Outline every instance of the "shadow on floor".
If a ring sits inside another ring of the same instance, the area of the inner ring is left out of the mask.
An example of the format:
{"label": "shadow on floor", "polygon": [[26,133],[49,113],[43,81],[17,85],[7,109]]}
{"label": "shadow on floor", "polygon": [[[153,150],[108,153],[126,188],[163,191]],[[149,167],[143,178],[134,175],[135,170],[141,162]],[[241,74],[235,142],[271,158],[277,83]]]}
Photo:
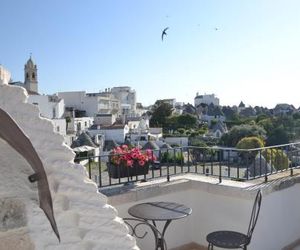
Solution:
{"label": "shadow on floor", "polygon": [[195,243],[191,243],[178,247],[170,249],[171,250],[207,250],[207,247],[199,245]]}

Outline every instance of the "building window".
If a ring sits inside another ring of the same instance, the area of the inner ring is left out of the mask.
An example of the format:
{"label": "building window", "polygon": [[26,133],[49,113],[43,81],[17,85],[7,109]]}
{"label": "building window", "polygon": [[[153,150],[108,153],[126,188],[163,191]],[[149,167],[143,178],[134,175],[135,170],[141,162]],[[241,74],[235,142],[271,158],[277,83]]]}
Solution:
{"label": "building window", "polygon": [[32,79],[35,79],[35,73],[33,71],[32,75]]}
{"label": "building window", "polygon": [[56,111],[54,107],[52,111],[53,118],[56,118]]}
{"label": "building window", "polygon": [[56,128],[57,133],[58,132],[60,132],[60,127],[58,125]]}
{"label": "building window", "polygon": [[77,131],[81,131],[81,123],[79,123],[81,122],[77,123]]}
{"label": "building window", "polygon": [[87,122],[85,120],[85,127],[87,127]]}
{"label": "building window", "polygon": [[38,103],[35,102],[32,104],[38,106]]}

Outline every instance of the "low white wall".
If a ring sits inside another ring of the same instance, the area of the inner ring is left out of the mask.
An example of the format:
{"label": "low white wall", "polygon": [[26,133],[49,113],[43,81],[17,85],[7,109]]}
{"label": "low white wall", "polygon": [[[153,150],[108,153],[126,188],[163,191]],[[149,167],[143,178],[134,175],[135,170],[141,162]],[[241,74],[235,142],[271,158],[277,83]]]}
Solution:
{"label": "low white wall", "polygon": [[[191,215],[183,219],[172,222],[167,230],[165,237],[168,245],[168,249],[192,242],[207,246],[206,235],[211,232],[218,230],[233,230],[247,233],[252,208],[256,191],[249,188],[231,187],[223,185],[193,181],[183,182],[164,185],[145,187],[122,195],[109,197],[109,202],[117,208],[120,217],[130,217],[127,212],[128,208],[134,204],[143,202],[154,201],[169,201],[181,203],[190,207],[194,210]],[[262,205],[258,221],[251,242],[248,249],[253,250],[279,250],[296,240],[300,237],[300,200],[294,198],[299,195],[300,189],[300,184],[278,191],[270,191],[270,187],[262,189],[263,193]],[[141,246],[142,249],[147,249],[147,246]]]}

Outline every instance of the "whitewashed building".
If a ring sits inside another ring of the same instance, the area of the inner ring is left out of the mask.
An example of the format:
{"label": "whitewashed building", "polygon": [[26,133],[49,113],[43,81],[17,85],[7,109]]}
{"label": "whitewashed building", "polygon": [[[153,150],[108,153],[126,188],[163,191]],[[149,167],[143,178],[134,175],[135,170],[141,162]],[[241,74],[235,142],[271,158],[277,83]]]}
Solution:
{"label": "whitewashed building", "polygon": [[174,98],[171,98],[167,99],[162,99],[158,101],[162,101],[164,103],[168,104],[173,108],[175,108],[176,104],[176,99]]}
{"label": "whitewashed building", "polygon": [[[28,101],[28,103],[30,103],[38,107],[40,112],[41,116],[49,119],[53,122],[54,130],[58,133],[66,137],[67,132],[66,129],[66,121],[64,117],[63,118],[65,108],[64,101],[65,100],[61,99],[54,95],[47,95],[29,94]],[[65,138],[67,145],[69,140]]]}
{"label": "whitewashed building", "polygon": [[29,95],[28,102],[35,105],[39,107],[40,113],[40,115],[47,118],[54,119],[62,118],[64,114],[65,108],[64,100],[54,95]]}
{"label": "whitewashed building", "polygon": [[120,144],[124,143],[126,136],[129,132],[129,128],[128,125],[118,124],[114,124],[116,125],[107,126],[103,126],[93,125],[88,131],[92,136],[99,135],[99,134],[104,136],[105,140],[113,140]]}
{"label": "whitewashed building", "polygon": [[11,73],[1,65],[0,66],[0,84],[8,84],[11,78]]}
{"label": "whitewashed building", "polygon": [[89,127],[93,125],[94,119],[93,117],[72,117],[71,119],[70,117],[70,122],[68,123],[67,130],[68,133],[80,134],[83,131],[87,130]]}
{"label": "whitewashed building", "polygon": [[197,93],[195,98],[194,99],[194,105],[196,108],[199,104],[203,103],[208,105],[212,104],[216,106],[217,106],[221,105],[219,103],[219,98],[218,98],[213,94],[209,94],[199,95],[199,93]]}
{"label": "whitewashed building", "polygon": [[143,116],[145,114],[150,110],[149,107],[144,107],[142,104],[142,103],[137,102],[136,105],[136,116],[139,117]]}
{"label": "whitewashed building", "polygon": [[117,116],[113,114],[97,114],[94,118],[94,124],[99,125],[105,125],[103,126],[111,125],[116,122],[116,120]]}
{"label": "whitewashed building", "polygon": [[114,87],[110,89],[111,92],[115,98],[119,100],[120,104],[120,108],[121,112],[122,115],[131,116],[135,116],[136,114],[136,91],[127,86],[122,86],[120,87]]}
{"label": "whitewashed building", "polygon": [[85,111],[87,117],[93,117],[99,114],[103,114],[118,113],[119,109],[119,101],[113,98],[106,93],[87,93],[84,91],[73,91],[71,92],[57,92],[57,96],[65,100],[65,106],[70,108],[71,107],[75,109]]}

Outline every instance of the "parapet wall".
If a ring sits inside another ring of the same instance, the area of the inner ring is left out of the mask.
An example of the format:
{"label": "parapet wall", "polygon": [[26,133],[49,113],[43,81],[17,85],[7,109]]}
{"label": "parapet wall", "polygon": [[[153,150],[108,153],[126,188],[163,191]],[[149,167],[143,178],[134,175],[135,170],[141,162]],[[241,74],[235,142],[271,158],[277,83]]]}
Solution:
{"label": "parapet wall", "polygon": [[51,250],[62,249],[80,250],[85,249],[106,249],[115,250],[137,249],[135,240],[127,234],[128,230],[117,216],[117,212],[112,206],[108,205],[106,197],[98,192],[96,184],[89,179],[83,166],[73,163],[74,154],[71,149],[64,145],[62,136],[53,132],[53,126],[51,121],[40,117],[38,107],[27,103],[27,94],[24,88],[0,84],[0,108],[10,114],[29,138],[42,161],[47,175],[53,202],[54,214],[61,239],[59,243],[44,213],[39,206],[37,184],[28,182],[28,176],[34,172],[25,159],[21,156],[3,140],[0,140],[0,249],[23,249],[47,249]]}

